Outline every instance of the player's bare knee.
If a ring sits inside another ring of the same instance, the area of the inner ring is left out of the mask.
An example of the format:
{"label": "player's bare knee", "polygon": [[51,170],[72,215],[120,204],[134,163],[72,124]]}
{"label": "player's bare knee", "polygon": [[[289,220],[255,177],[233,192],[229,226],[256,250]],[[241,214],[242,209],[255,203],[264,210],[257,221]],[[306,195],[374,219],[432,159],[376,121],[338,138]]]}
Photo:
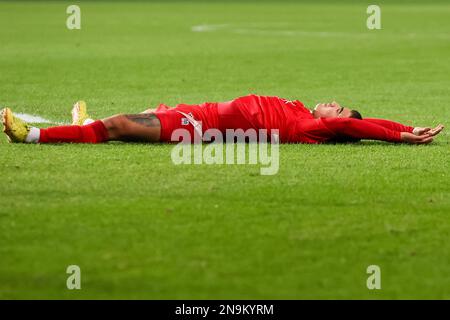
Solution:
{"label": "player's bare knee", "polygon": [[120,114],[107,118],[103,120],[102,120],[106,128],[107,129],[111,139],[119,139],[122,137],[127,135],[128,120],[127,119],[124,115]]}

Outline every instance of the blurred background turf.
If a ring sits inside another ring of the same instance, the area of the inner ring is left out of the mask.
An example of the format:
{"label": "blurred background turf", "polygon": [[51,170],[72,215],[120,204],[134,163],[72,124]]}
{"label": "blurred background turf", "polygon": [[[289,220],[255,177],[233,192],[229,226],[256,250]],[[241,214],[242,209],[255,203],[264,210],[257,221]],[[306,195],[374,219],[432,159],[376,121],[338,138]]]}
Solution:
{"label": "blurred background turf", "polygon": [[[449,136],[446,131],[432,146],[420,147],[367,143],[351,146],[281,146],[280,174],[270,177],[260,176],[256,166],[174,166],[170,159],[171,146],[131,144],[42,146],[8,145],[3,137],[0,143],[0,163],[2,171],[0,218],[0,298],[448,298],[449,266]],[[68,30],[65,26],[69,2],[13,2],[0,2],[0,106],[67,123],[72,102],[85,98],[94,117],[103,117],[120,112],[137,112],[154,105],[228,100],[237,96],[253,93],[299,99],[311,107],[318,102],[334,100],[360,110],[364,116],[378,116],[416,125],[448,124],[450,92],[450,5],[446,2],[381,2],[382,30],[366,30],[367,2],[270,2],[186,2],[75,2],[81,6],[82,30]],[[75,292],[65,289],[65,267],[77,263],[82,269],[82,291]],[[372,263],[382,267],[382,291],[367,291],[365,269]]]}

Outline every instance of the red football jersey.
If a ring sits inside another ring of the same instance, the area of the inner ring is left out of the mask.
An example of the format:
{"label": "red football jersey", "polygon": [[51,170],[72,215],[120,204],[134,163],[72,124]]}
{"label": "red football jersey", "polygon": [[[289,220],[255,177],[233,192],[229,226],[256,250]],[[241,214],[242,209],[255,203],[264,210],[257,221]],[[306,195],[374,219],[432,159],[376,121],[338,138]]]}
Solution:
{"label": "red football jersey", "polygon": [[245,118],[252,124],[255,129],[266,129],[270,132],[271,129],[279,129],[280,141],[285,142],[290,141],[289,137],[292,135],[292,131],[298,121],[309,119],[313,119],[311,111],[304,106],[303,103],[297,100],[292,100],[292,101],[274,96],[259,96],[254,94],[238,98],[232,101],[232,103],[236,104]]}
{"label": "red football jersey", "polygon": [[280,142],[297,143],[319,143],[343,138],[364,139],[371,139],[395,142],[400,142],[400,132],[404,131],[411,132],[413,128],[396,123],[391,121],[379,119],[372,119],[362,120],[350,118],[315,118],[309,109],[304,106],[302,102],[295,100],[290,101],[283,98],[268,96],[249,95],[235,99],[231,103],[237,105],[245,118],[252,124],[255,129],[279,129]]}
{"label": "red football jersey", "polygon": [[251,95],[240,97],[224,103],[206,103],[199,105],[189,105],[181,104],[172,109],[168,109],[165,105],[161,105],[156,112],[162,123],[163,141],[170,141],[170,135],[175,129],[188,124],[180,115],[190,114],[194,120],[202,123],[202,132],[214,127],[225,133],[226,129],[267,129],[269,134],[274,129],[278,130],[280,143],[318,143],[345,138],[362,139],[370,139],[397,142],[401,141],[400,133],[404,131],[411,132],[414,128],[390,121],[381,119],[366,119],[362,120],[350,118],[314,118],[313,114],[298,100],[289,100],[273,96]]}

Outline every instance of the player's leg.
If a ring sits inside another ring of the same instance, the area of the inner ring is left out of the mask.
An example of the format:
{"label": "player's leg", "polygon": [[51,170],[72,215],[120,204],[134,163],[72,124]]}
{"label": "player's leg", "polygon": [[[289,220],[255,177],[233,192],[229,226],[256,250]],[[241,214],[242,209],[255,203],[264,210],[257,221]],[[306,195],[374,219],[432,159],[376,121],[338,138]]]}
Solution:
{"label": "player's leg", "polygon": [[157,109],[155,108],[150,108],[148,109],[144,110],[146,111],[141,112],[142,114],[149,113],[155,113]]}
{"label": "player's leg", "polygon": [[[160,125],[156,116],[124,115],[118,115],[102,120],[109,132],[109,140],[120,140],[127,141],[140,140],[154,142],[159,141],[159,134],[154,130]],[[85,125],[95,122],[89,115],[88,116],[86,103],[83,101],[79,101],[73,105],[72,113],[72,125]],[[157,109],[148,109],[140,114],[148,114]],[[147,126],[148,129],[133,125],[133,122]]]}
{"label": "player's leg", "polygon": [[125,114],[117,115],[101,120],[108,132],[109,140],[130,141],[137,141],[156,142],[160,141],[161,125],[157,116],[153,113],[142,113],[138,114]]}
{"label": "player's leg", "polygon": [[[102,120],[108,132],[108,140],[135,141],[144,141],[155,142],[159,141],[160,122],[153,112],[157,109],[148,109],[140,114],[118,115]],[[87,125],[95,121],[88,115],[86,103],[83,101],[79,101],[73,105],[72,113],[72,125]],[[146,115],[148,114],[153,114],[150,116]]]}
{"label": "player's leg", "polygon": [[86,125],[59,126],[42,129],[30,126],[25,122],[14,116],[9,108],[4,108],[2,115],[2,121],[4,126],[4,130],[10,142],[35,143],[97,143],[106,142],[111,140],[132,141],[140,141],[155,142],[159,141],[161,129],[159,120],[155,114],[118,115],[102,120],[98,120]]}
{"label": "player's leg", "polygon": [[[95,121],[88,113],[87,111],[87,107],[86,102],[81,100],[82,101],[77,101],[73,106],[72,111],[71,109],[72,121],[72,125],[84,125],[89,124]],[[157,110],[157,108],[150,108],[141,112],[142,114],[149,113],[155,113]]]}
{"label": "player's leg", "polygon": [[156,108],[149,108],[145,110],[142,112],[140,113],[153,113],[167,111],[171,109],[171,108],[163,104],[161,104]]}

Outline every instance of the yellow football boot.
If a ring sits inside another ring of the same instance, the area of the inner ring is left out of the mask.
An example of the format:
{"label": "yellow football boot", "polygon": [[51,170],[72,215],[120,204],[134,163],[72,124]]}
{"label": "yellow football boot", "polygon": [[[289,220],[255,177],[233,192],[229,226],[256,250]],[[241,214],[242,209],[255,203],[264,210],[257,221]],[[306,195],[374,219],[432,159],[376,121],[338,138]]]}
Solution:
{"label": "yellow football boot", "polygon": [[89,115],[87,113],[87,107],[85,101],[79,101],[74,104],[72,111],[72,125],[80,125],[80,126],[84,124],[85,120],[90,119]]}
{"label": "yellow football boot", "polygon": [[24,121],[14,116],[12,112],[9,108],[4,108],[2,112],[2,122],[4,127],[3,131],[8,137],[8,141],[11,143],[24,143],[27,137],[30,130],[29,125]]}

